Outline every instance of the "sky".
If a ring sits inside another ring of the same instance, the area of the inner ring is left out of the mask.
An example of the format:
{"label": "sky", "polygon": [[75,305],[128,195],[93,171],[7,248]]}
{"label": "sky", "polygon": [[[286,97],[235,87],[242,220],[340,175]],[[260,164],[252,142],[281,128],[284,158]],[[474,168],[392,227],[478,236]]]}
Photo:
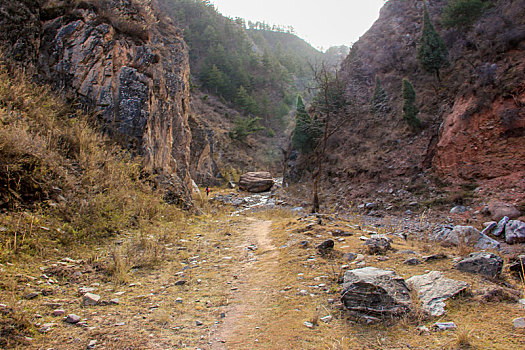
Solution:
{"label": "sky", "polygon": [[316,48],[325,50],[332,46],[345,45],[349,46],[358,40],[371,26],[378,17],[380,8],[384,5],[385,0],[211,0],[221,14],[234,18],[240,17],[253,22],[259,21],[274,25],[292,26],[297,34]]}

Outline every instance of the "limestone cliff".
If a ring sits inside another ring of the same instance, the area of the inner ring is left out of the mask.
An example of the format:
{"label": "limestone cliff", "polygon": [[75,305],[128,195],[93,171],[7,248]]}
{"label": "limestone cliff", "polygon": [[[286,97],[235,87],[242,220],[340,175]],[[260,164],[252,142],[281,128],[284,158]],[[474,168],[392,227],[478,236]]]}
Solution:
{"label": "limestone cliff", "polygon": [[180,31],[157,11],[155,0],[116,0],[60,1],[15,0],[1,3],[0,22],[3,33],[0,37],[0,42],[5,48],[5,58],[14,60],[37,73],[40,80],[48,83],[70,100],[79,102],[87,108],[98,111],[104,129],[129,150],[143,155],[147,166],[161,175],[165,182],[171,185],[172,199],[184,201],[189,198],[190,183],[189,164],[191,136],[188,123],[189,105],[189,67],[187,49]]}
{"label": "limestone cliff", "polygon": [[[380,193],[397,193],[396,189],[408,190],[415,195],[425,186],[432,195],[444,184],[471,185],[479,186],[479,193],[488,197],[503,197],[518,204],[525,200],[525,93],[525,0],[495,1],[472,26],[464,30],[443,28],[439,23],[446,0],[434,0],[426,2],[433,22],[449,49],[450,65],[443,70],[441,84],[434,76],[423,71],[418,64],[416,54],[422,27],[423,0],[391,0],[386,3],[379,18],[369,31],[356,42],[342,66],[348,94],[361,107],[359,118],[354,118],[343,132],[332,140],[328,174],[332,182],[348,183],[340,188],[347,196],[372,196],[370,183]],[[423,128],[415,133],[409,130],[402,119],[401,106],[401,80],[406,77],[415,85]],[[369,113],[369,105],[376,76],[380,77],[388,97],[386,110],[379,114]]]}

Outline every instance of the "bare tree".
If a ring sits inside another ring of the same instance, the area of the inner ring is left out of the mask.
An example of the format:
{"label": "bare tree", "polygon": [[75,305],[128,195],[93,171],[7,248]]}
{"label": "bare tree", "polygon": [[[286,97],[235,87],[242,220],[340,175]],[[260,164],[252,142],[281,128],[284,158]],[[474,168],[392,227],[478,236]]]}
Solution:
{"label": "bare tree", "polygon": [[313,114],[315,124],[319,128],[317,142],[313,152],[313,156],[314,170],[312,171],[313,185],[312,212],[317,213],[320,207],[319,192],[320,181],[323,173],[323,167],[326,156],[328,141],[354,114],[350,112],[350,102],[345,92],[345,85],[341,79],[339,71],[329,66],[324,62],[316,66],[311,65],[314,77],[315,87],[315,96],[310,108],[309,112]]}

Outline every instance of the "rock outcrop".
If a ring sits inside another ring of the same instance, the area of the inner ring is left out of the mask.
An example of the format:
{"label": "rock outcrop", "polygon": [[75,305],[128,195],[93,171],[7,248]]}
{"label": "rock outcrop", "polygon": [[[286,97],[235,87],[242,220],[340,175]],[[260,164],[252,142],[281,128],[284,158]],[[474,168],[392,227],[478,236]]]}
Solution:
{"label": "rock outcrop", "polygon": [[0,23],[3,32],[7,28],[24,28],[29,22],[31,29],[0,36],[1,44],[7,47],[7,56],[17,60],[37,71],[41,80],[50,85],[69,99],[80,101],[86,109],[97,111],[104,130],[127,149],[144,157],[146,165],[169,183],[175,200],[185,200],[189,198],[191,179],[189,171],[189,148],[191,136],[188,124],[189,102],[189,74],[188,51],[180,31],[157,11],[155,2],[133,2],[126,0],[72,2],[68,1],[48,2],[33,0],[15,0],[1,5]]}
{"label": "rock outcrop", "polygon": [[240,177],[239,186],[240,189],[245,191],[257,193],[262,192],[269,191],[274,184],[273,176],[268,172],[249,172],[244,174]]}
{"label": "rock outcrop", "polygon": [[342,302],[347,309],[356,313],[377,317],[399,316],[409,311],[411,303],[408,287],[403,279],[394,272],[372,267],[367,267],[348,271],[344,275]]}
{"label": "rock outcrop", "polygon": [[432,316],[438,317],[445,314],[445,300],[455,296],[469,287],[469,285],[465,282],[449,279],[444,277],[442,272],[438,271],[432,271],[424,275],[414,276],[406,281],[408,286],[417,292],[422,305],[422,309],[429,313]]}
{"label": "rock outcrop", "polygon": [[482,252],[477,252],[469,255],[469,257],[462,260],[458,262],[455,266],[456,269],[466,272],[479,274],[493,278],[497,277],[501,272],[503,268],[503,259],[495,254]]}

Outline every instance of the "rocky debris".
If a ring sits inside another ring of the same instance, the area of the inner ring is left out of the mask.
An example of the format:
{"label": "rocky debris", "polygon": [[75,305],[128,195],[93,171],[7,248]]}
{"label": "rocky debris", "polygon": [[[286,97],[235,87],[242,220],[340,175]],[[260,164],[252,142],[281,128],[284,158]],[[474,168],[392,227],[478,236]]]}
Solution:
{"label": "rocky debris", "polygon": [[505,237],[506,243],[511,244],[521,243],[525,243],[525,223],[521,221],[517,220],[509,220],[505,227]]}
{"label": "rocky debris", "polygon": [[249,172],[241,175],[239,183],[239,188],[242,190],[254,193],[264,192],[270,190],[274,183],[272,175],[268,172]]}
{"label": "rocky debris", "polygon": [[357,254],[350,252],[347,253],[344,253],[343,255],[343,259],[347,261],[353,261],[355,258],[356,260]]}
{"label": "rocky debris", "polygon": [[519,278],[523,278],[523,276],[525,269],[525,255],[521,255],[516,259],[512,260],[509,264],[509,272],[515,276]]}
{"label": "rocky debris", "polygon": [[303,325],[307,327],[308,328],[313,328],[314,326],[314,324],[312,322],[306,321],[302,323],[304,324]]}
{"label": "rocky debris", "polygon": [[436,322],[433,326],[433,328],[439,331],[443,331],[447,330],[456,329],[457,327],[454,322]]}
{"label": "rocky debris", "polygon": [[419,260],[416,258],[410,258],[406,260],[402,263],[404,264],[409,265],[417,265],[421,264],[420,260]]}
{"label": "rocky debris", "polygon": [[521,214],[515,207],[510,204],[502,202],[490,202],[488,205],[488,209],[490,213],[491,217],[494,221],[499,221],[505,216],[510,219],[514,219],[519,218]]}
{"label": "rocky debris", "polygon": [[450,210],[450,214],[461,214],[467,211],[467,208],[463,206],[455,206]]}
{"label": "rocky debris", "polygon": [[443,253],[440,253],[431,255],[425,256],[423,256],[422,259],[426,262],[440,260],[446,259],[449,257]]}
{"label": "rocky debris", "polygon": [[498,225],[498,223],[494,221],[490,222],[488,222],[484,223],[485,228],[481,231],[481,233],[486,235],[491,234]]}
{"label": "rocky debris", "polygon": [[81,287],[80,289],[79,287],[78,293],[81,295],[83,295],[87,293],[91,293],[96,291],[96,288],[90,287]]}
{"label": "rocky debris", "polygon": [[475,292],[475,300],[483,302],[488,302],[497,303],[506,301],[507,302],[518,302],[520,298],[521,294],[520,292],[510,288],[500,287],[490,287],[485,289],[481,290]]}
{"label": "rocky debris", "polygon": [[380,317],[398,316],[404,314],[410,310],[410,300],[409,291],[404,279],[400,277],[393,271],[383,270],[372,266],[348,271],[344,275],[344,282],[341,300],[347,309],[358,314]]}
{"label": "rocky debris", "polygon": [[513,319],[513,324],[514,328],[519,329],[525,329],[525,318],[523,317],[519,317],[521,318],[517,318]]}
{"label": "rocky debris", "polygon": [[80,322],[81,318],[80,316],[73,314],[69,314],[64,320],[66,323],[75,324],[79,322]]}
{"label": "rocky debris", "polygon": [[58,325],[55,323],[44,323],[38,330],[38,332],[42,333],[46,333],[50,331],[50,329]]}
{"label": "rocky debris", "polygon": [[24,294],[24,299],[25,299],[29,300],[34,299],[40,295],[42,293],[38,292],[31,292],[29,293],[25,295]]}
{"label": "rocky debris", "polygon": [[321,317],[320,320],[325,323],[329,323],[333,320],[333,316],[329,315],[323,317]]}
{"label": "rocky debris", "polygon": [[472,226],[453,226],[455,227],[445,226],[433,231],[429,236],[430,240],[438,241],[457,246],[461,244],[465,244],[468,246],[473,246],[479,249],[500,249],[500,243],[497,241],[480,232]]}
{"label": "rocky debris", "polygon": [[82,304],[87,306],[90,305],[97,305],[99,302],[101,298],[99,295],[94,294],[90,293],[86,293],[85,295],[84,293],[82,300]]}
{"label": "rocky debris", "polygon": [[344,231],[339,229],[335,229],[331,231],[331,234],[335,237],[346,237],[354,235],[350,232]]}
{"label": "rocky debris", "polygon": [[65,314],[65,310],[61,309],[57,309],[53,311],[52,314],[54,316],[61,316]]}
{"label": "rocky debris", "polygon": [[325,253],[333,249],[335,245],[335,242],[329,238],[321,243],[316,247],[320,252]]}
{"label": "rocky debris", "polygon": [[392,249],[391,246],[390,242],[385,238],[381,237],[382,238],[370,238],[364,242],[364,244],[367,248],[367,250],[368,254],[372,255],[385,254],[387,251]]}
{"label": "rocky debris", "polygon": [[204,323],[199,320],[196,320],[195,322],[196,326],[202,326],[203,324]]}
{"label": "rocky debris", "polygon": [[503,235],[504,237],[505,229],[505,228],[510,219],[506,216],[505,216],[498,222],[496,226],[492,232],[492,235],[498,237]]}
{"label": "rocky debris", "polygon": [[468,283],[451,279],[445,278],[442,272],[436,271],[432,271],[424,275],[413,276],[406,281],[409,287],[417,292],[422,305],[422,309],[429,313],[431,316],[438,317],[445,314],[445,307],[446,305],[444,301],[457,295],[469,287]]}
{"label": "rocky debris", "polygon": [[461,271],[479,274],[493,278],[497,277],[501,273],[503,266],[504,262],[502,258],[496,255],[491,253],[481,252],[470,253],[469,257],[462,260],[455,265],[455,268]]}

